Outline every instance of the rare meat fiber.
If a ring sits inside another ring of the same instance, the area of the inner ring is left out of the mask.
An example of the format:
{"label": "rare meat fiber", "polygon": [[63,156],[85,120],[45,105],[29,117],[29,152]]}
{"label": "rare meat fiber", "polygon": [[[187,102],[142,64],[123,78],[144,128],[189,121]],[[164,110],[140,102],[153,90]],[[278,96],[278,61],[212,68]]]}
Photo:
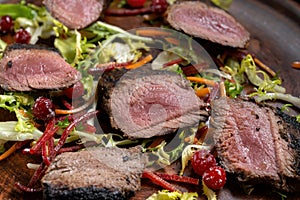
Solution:
{"label": "rare meat fiber", "polygon": [[204,3],[197,1],[183,1],[183,2],[175,4],[169,7],[167,20],[174,29],[181,30],[190,35],[198,37],[227,46],[244,48],[250,38],[250,35],[248,31],[230,15],[223,10],[215,7],[209,7]]}
{"label": "rare meat fiber", "polygon": [[[142,67],[135,70],[128,71],[116,70],[107,73],[100,79],[98,87],[99,91],[99,97],[98,108],[103,109],[107,114],[112,128],[119,130],[130,138],[149,138],[155,136],[164,135],[175,131],[176,129],[196,125],[201,121],[207,120],[207,112],[200,109],[205,106],[204,102],[197,97],[188,80],[187,80],[180,75],[174,72],[163,70],[153,70],[148,67]],[[100,122],[104,119],[100,118]]]}
{"label": "rare meat fiber", "polygon": [[211,119],[211,130],[214,135],[216,149],[222,164],[227,171],[238,175],[239,180],[248,182],[252,184],[268,184],[281,190],[294,192],[300,190],[300,167],[299,163],[300,159],[300,125],[290,117],[283,118],[278,114],[279,112],[270,107],[258,105],[256,103],[239,99],[221,98],[213,102],[212,107],[213,109]]}
{"label": "rare meat fiber", "polygon": [[90,148],[84,151],[63,153],[63,154],[57,156],[51,164],[42,180],[42,183],[44,187],[44,198],[47,199],[59,200],[70,199],[75,200],[83,199],[90,200],[94,199],[96,200],[100,199],[115,200],[127,199],[132,196],[141,188],[141,181],[140,176],[144,169],[145,159],[139,151],[138,148],[128,149],[122,149],[115,147],[108,148],[102,147],[98,147],[96,148]]}
{"label": "rare meat fiber", "polygon": [[3,57],[0,61],[0,85],[4,90],[13,91],[24,91],[39,90],[44,89],[49,90],[65,88],[70,87],[81,79],[81,73],[71,66],[56,52],[52,50],[46,49],[37,46],[31,45],[27,45],[15,44],[8,47],[5,51]]}
{"label": "rare meat fiber", "polygon": [[44,3],[47,9],[48,9],[52,16],[58,20],[66,26],[72,29],[79,29],[84,28],[97,20],[100,16],[102,12],[104,3],[104,0],[45,0]]}

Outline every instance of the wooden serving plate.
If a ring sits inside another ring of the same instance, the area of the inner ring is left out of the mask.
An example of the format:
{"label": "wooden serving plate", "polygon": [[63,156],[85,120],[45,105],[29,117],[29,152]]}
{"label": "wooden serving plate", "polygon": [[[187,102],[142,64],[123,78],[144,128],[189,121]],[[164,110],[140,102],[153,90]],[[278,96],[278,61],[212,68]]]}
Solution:
{"label": "wooden serving plate", "polygon": [[[300,3],[290,0],[271,0],[267,1],[261,0],[235,0],[228,11],[242,24],[248,29],[251,34],[251,39],[248,48],[250,52],[255,54],[260,60],[279,73],[283,81],[283,86],[287,88],[287,92],[296,96],[300,96],[300,71],[291,67],[291,63],[296,60],[300,61]],[[42,193],[22,193],[14,187],[15,182],[27,183],[31,177],[33,170],[28,169],[25,165],[29,162],[35,163],[37,158],[24,155],[20,152],[16,152],[10,157],[0,163],[0,199],[7,199],[16,200],[29,199],[33,200],[38,199],[42,199]],[[250,196],[246,195],[237,184],[236,182],[229,177],[228,183],[225,188],[218,192],[219,199],[227,200],[252,199],[280,199],[280,196],[265,190],[260,191]],[[105,17],[104,20],[109,23],[116,25],[128,30],[134,28],[144,26],[150,26],[144,22],[141,16],[129,17]],[[145,199],[160,188],[147,181],[143,181],[142,190],[137,193],[133,200]],[[175,163],[165,170],[176,173],[181,164]],[[201,195],[201,185],[197,188],[193,187],[185,188],[193,191],[199,191]],[[289,199],[298,199],[298,194],[293,195],[288,195]],[[15,0],[7,0],[0,2],[9,3],[15,3],[19,1]],[[30,1],[40,5],[42,1],[36,1]],[[202,195],[199,199],[206,199]]]}

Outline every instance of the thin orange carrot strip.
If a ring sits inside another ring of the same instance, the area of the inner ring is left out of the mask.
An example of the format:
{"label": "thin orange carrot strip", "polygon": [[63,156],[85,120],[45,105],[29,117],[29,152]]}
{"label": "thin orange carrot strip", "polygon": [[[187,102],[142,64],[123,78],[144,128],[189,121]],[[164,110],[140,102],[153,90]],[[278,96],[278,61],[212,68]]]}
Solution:
{"label": "thin orange carrot strip", "polygon": [[7,151],[6,151],[2,154],[0,156],[0,161],[1,161],[5,159],[15,152],[17,149],[18,151],[17,144],[19,142],[14,143]]}
{"label": "thin orange carrot strip", "polygon": [[300,69],[300,61],[295,61],[292,63],[292,67],[296,69]]}
{"label": "thin orange carrot strip", "polygon": [[141,60],[125,67],[127,69],[135,69],[142,66],[147,63],[151,61],[153,58],[151,54],[145,57]]}
{"label": "thin orange carrot strip", "polygon": [[274,76],[272,77],[276,76],[276,74],[271,68],[266,65],[261,61],[257,58],[254,58],[254,62],[261,68],[272,76]]}
{"label": "thin orange carrot strip", "polygon": [[165,37],[164,39],[168,42],[175,45],[179,45],[180,43],[180,41],[172,37]]}
{"label": "thin orange carrot strip", "polygon": [[138,29],[137,31],[136,29],[136,34],[142,36],[170,36],[171,33],[170,32],[154,29]]}
{"label": "thin orange carrot strip", "polygon": [[186,78],[190,81],[194,82],[201,83],[205,84],[209,86],[213,86],[217,84],[215,81],[199,77],[195,77],[189,76]]}
{"label": "thin orange carrot strip", "polygon": [[204,97],[208,94],[210,93],[210,89],[206,87],[207,88],[200,88],[196,90],[196,95],[199,97]]}

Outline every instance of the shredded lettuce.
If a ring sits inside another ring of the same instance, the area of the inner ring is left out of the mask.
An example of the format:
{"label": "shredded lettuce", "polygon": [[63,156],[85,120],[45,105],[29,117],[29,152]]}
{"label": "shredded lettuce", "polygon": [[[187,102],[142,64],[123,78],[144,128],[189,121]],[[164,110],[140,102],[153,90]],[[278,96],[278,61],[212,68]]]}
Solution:
{"label": "shredded lettuce", "polygon": [[261,102],[267,100],[282,100],[290,103],[299,108],[300,108],[300,98],[293,96],[289,94],[275,93],[265,93],[264,95],[260,95],[254,98],[256,102]]}
{"label": "shredded lettuce", "polygon": [[34,17],[34,13],[32,9],[31,9],[27,6],[22,3],[16,4],[5,4],[1,3],[0,6],[0,10],[1,16],[8,15],[15,19],[19,17],[23,17],[29,19],[35,18]]}
{"label": "shredded lettuce", "polygon": [[[266,72],[259,70],[256,69],[256,66],[254,61],[251,55],[249,54],[242,60],[241,64],[241,68],[243,72],[244,70],[250,82],[254,85],[258,87],[257,95],[258,94],[264,94],[267,92],[272,92],[285,93],[285,88],[280,86],[281,82],[281,80],[279,79],[273,79],[275,80],[270,79]],[[263,79],[259,77],[259,73],[263,75]]]}
{"label": "shredded lettuce", "polygon": [[18,16],[15,20],[14,25],[14,29],[17,30],[21,28],[25,29],[30,33],[31,37],[30,42],[31,44],[35,44],[39,39],[39,38],[46,39],[50,38],[50,37],[55,35],[54,31],[53,30],[54,23],[53,22],[54,19],[46,9],[45,7],[39,7],[35,5],[31,4],[26,5],[26,9],[30,10],[32,14],[32,17],[24,16]]}
{"label": "shredded lettuce", "polygon": [[15,127],[15,131],[20,132],[31,132],[35,131],[36,128],[34,126],[31,113],[27,112],[27,109],[31,108],[32,104],[33,106],[34,101],[33,97],[32,97],[27,94],[16,93],[14,94],[8,94],[0,95],[0,108],[2,108],[10,111],[15,113],[18,120],[16,125]]}
{"label": "shredded lettuce", "polygon": [[158,191],[158,193],[154,193],[154,194],[147,198],[147,200],[196,200],[198,197],[198,195],[195,191],[194,193],[188,192],[181,193],[174,191],[176,192],[170,192],[166,190],[161,190],[163,191]]}

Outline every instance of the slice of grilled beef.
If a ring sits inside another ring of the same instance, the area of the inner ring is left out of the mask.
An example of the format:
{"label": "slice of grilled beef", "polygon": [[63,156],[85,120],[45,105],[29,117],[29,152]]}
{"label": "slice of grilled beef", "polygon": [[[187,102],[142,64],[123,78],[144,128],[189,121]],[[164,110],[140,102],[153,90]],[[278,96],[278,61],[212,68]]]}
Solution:
{"label": "slice of grilled beef", "polygon": [[79,29],[84,28],[97,20],[100,16],[102,12],[105,0],[62,0],[64,1],[58,0],[44,0],[44,3],[46,7],[54,18],[55,18],[61,22],[66,26],[72,29]]}
{"label": "slice of grilled beef", "polygon": [[3,57],[0,61],[0,85],[4,90],[13,91],[22,91],[41,90],[43,89],[48,90],[66,88],[71,86],[81,79],[81,73],[66,62],[56,51],[33,45],[14,44],[9,46],[8,46],[4,53]]}
{"label": "slice of grilled beef", "polygon": [[126,149],[122,149],[115,147],[108,148],[102,147],[96,147],[98,148],[89,149],[84,151],[63,153],[63,154],[57,156],[51,164],[42,180],[42,183],[44,187],[44,199],[67,200],[65,199],[76,200],[82,199],[91,200],[101,199],[112,200],[118,200],[127,199],[132,196],[141,188],[141,181],[140,176],[144,169],[145,162],[145,158],[140,152],[138,148]]}
{"label": "slice of grilled beef", "polygon": [[204,3],[197,1],[185,1],[169,6],[167,20],[174,29],[181,30],[190,35],[215,42],[227,46],[244,48],[250,38],[249,32],[233,17],[225,11],[215,7],[209,7]]}
{"label": "slice of grilled beef", "polygon": [[100,115],[99,119],[100,123],[108,120],[110,125],[109,127],[121,132],[126,136],[130,138],[148,138],[163,135],[174,132],[176,129],[186,127],[197,125],[201,121],[207,121],[208,114],[204,109],[205,103],[196,96],[188,81],[180,75],[174,72],[162,70],[153,70],[149,67],[145,66],[134,70],[127,71],[124,69],[114,70],[104,74],[99,81],[98,87],[99,97],[97,108],[104,111],[105,115]]}
{"label": "slice of grilled beef", "polygon": [[299,191],[300,187],[300,153],[300,124],[293,118],[283,114],[279,115],[280,111],[270,107],[259,105],[253,102],[237,99],[221,98],[213,102],[212,106],[211,125],[211,131],[214,135],[216,149],[222,164],[228,172],[238,175],[238,180],[253,184],[266,184],[281,190],[292,192]]}

